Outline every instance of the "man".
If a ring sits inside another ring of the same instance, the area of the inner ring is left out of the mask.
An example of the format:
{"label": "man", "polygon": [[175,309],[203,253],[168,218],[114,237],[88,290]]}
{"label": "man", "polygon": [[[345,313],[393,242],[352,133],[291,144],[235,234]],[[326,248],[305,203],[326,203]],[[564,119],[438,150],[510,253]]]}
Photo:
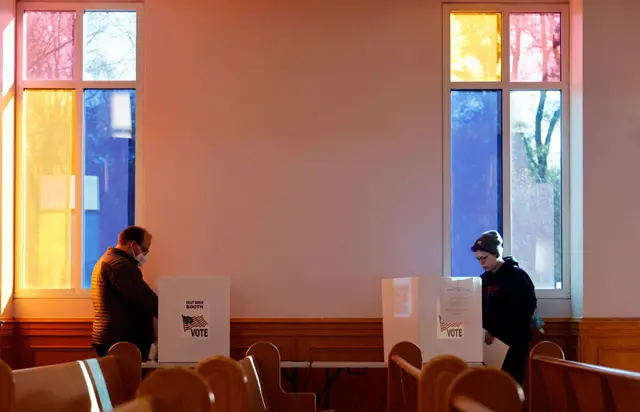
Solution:
{"label": "man", "polygon": [[502,369],[511,375],[521,385],[524,377],[524,370],[528,354],[528,345],[532,339],[531,320],[537,305],[537,300],[534,286],[528,274],[520,268],[516,259],[512,257],[503,257],[503,241],[498,231],[489,231],[482,234],[475,242],[471,249],[485,272],[481,275],[482,283],[483,328],[485,329],[485,343],[492,344],[494,336],[510,347],[503,362]]}
{"label": "man", "polygon": [[129,342],[135,344],[140,350],[143,362],[148,360],[151,345],[155,340],[153,318],[158,316],[158,297],[143,279],[142,273],[139,267],[145,263],[151,244],[152,237],[149,232],[139,226],[129,226],[120,233],[116,248],[109,248],[95,265],[92,276],[92,298],[94,310],[94,318],[92,336],[92,344],[96,349],[99,357],[106,356],[110,347],[119,342]]}

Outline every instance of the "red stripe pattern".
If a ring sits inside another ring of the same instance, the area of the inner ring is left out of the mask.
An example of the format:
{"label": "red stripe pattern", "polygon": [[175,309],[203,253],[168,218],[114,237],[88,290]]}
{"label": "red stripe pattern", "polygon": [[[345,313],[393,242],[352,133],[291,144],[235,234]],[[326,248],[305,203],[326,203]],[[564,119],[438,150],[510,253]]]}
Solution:
{"label": "red stripe pattern", "polygon": [[208,324],[202,315],[198,316],[186,316],[182,315],[183,327],[185,332],[193,328],[202,328],[207,326]]}
{"label": "red stripe pattern", "polygon": [[443,332],[451,328],[458,328],[462,326],[462,323],[460,322],[453,323],[451,322],[448,323],[444,322],[440,322],[440,326],[441,332]]}

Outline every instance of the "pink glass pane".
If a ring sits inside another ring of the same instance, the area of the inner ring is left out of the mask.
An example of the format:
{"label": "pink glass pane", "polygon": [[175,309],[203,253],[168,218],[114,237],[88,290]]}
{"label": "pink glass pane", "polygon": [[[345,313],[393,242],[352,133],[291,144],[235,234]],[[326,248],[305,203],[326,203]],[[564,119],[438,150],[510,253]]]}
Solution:
{"label": "pink glass pane", "polygon": [[75,34],[76,12],[49,12],[29,11],[24,14],[24,28],[25,32],[24,43],[24,77],[29,80],[71,80],[75,78]]}
{"label": "pink glass pane", "polygon": [[510,15],[510,82],[552,82],[561,80],[561,13],[515,13]]}

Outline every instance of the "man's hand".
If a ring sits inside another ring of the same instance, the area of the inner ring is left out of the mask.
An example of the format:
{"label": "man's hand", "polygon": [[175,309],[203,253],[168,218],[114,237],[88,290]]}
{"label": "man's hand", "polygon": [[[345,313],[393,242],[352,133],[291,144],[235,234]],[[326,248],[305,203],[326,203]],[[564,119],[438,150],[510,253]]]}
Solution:
{"label": "man's hand", "polygon": [[489,332],[485,331],[484,340],[484,341],[487,345],[491,345],[494,339],[494,338]]}

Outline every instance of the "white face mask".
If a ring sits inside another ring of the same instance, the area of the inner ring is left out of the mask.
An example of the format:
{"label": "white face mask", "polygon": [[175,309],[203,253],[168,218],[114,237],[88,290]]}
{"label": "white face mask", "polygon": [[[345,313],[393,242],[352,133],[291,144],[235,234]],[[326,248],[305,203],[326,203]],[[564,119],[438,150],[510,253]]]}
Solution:
{"label": "white face mask", "polygon": [[139,266],[143,266],[147,261],[147,256],[141,253],[135,257],[138,262]]}
{"label": "white face mask", "polygon": [[134,256],[140,267],[141,266],[143,266],[147,261],[147,256],[141,251],[137,254],[136,255],[134,251],[132,246],[131,249],[132,253]]}

